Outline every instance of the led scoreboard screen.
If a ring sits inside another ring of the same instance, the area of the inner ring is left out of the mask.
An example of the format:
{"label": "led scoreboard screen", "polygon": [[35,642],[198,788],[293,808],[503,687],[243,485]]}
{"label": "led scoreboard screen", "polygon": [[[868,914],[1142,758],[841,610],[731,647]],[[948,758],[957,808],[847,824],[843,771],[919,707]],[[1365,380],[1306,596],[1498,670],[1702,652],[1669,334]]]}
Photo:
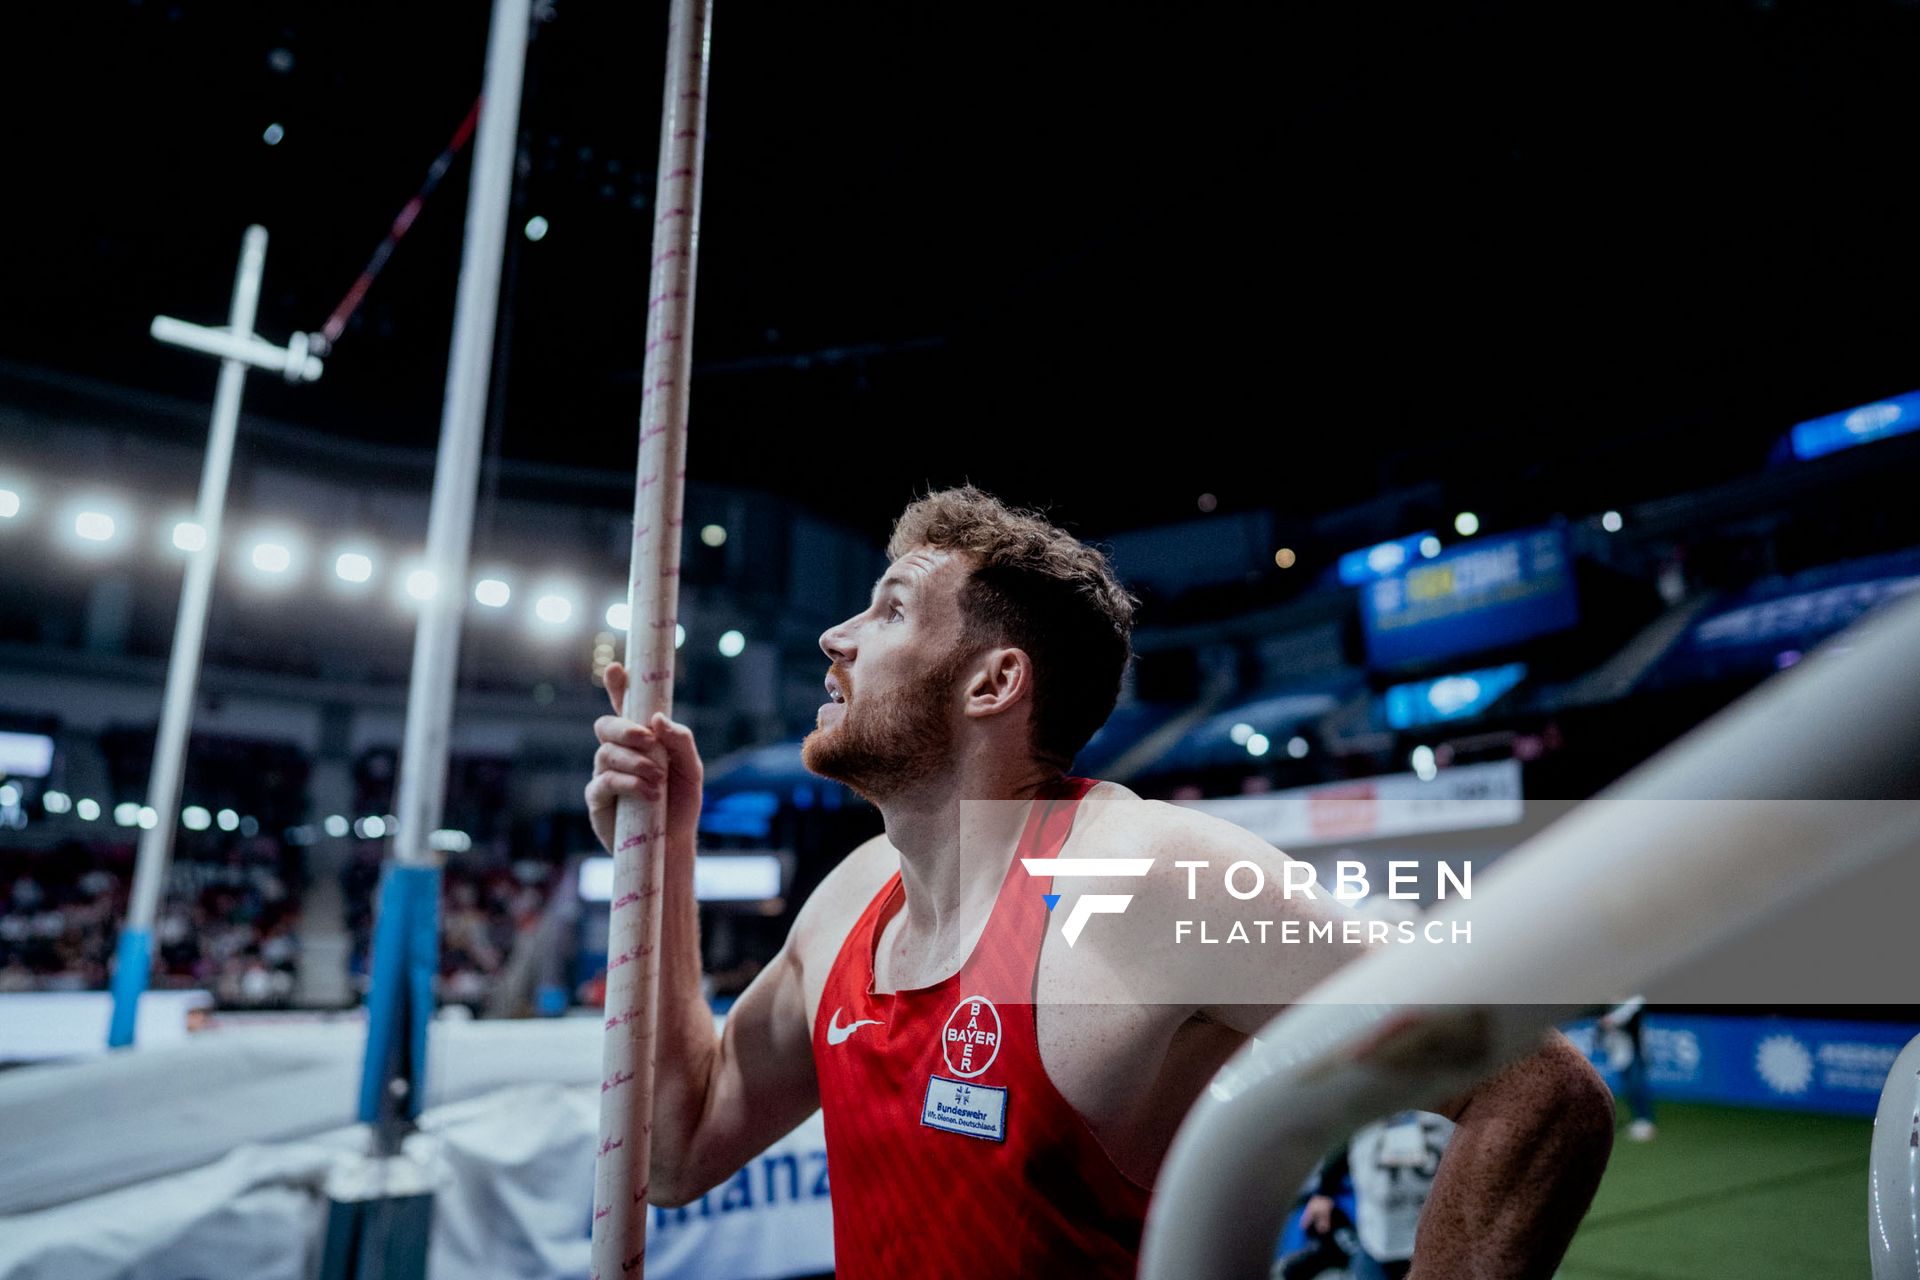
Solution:
{"label": "led scoreboard screen", "polygon": [[1466,543],[1429,560],[1412,562],[1404,572],[1369,583],[1361,592],[1362,619],[1370,662],[1379,667],[1433,661],[1504,646],[1572,626],[1578,619],[1576,591],[1565,538],[1559,529],[1543,529]]}

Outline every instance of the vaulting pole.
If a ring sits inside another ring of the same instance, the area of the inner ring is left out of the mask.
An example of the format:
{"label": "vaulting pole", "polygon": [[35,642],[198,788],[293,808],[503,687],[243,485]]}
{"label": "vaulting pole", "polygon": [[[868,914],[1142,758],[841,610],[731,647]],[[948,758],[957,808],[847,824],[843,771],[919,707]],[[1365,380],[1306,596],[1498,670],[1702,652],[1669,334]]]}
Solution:
{"label": "vaulting pole", "polygon": [[[622,715],[644,724],[656,713],[671,714],[684,487],[691,346],[712,0],[673,0],[670,16],[643,374],[626,651],[630,681]],[[624,796],[617,809],[614,888],[610,909],[600,1120],[592,1230],[592,1276],[597,1280],[625,1280],[642,1275],[645,1250],[664,856],[664,809]]]}

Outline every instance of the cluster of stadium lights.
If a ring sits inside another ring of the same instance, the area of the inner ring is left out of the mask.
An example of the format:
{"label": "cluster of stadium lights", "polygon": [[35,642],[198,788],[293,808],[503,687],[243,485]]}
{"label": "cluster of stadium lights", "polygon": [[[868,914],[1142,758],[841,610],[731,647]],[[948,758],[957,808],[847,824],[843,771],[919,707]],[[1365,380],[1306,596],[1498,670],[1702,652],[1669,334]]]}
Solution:
{"label": "cluster of stadium lights", "polygon": [[[1454,518],[1454,530],[1461,537],[1473,537],[1481,528],[1479,516],[1471,511],[1460,511]],[[1599,518],[1600,527],[1608,533],[1619,533],[1625,521],[1618,510],[1606,510]],[[1420,541],[1418,549],[1423,558],[1431,559],[1439,555],[1443,548],[1438,536],[1428,535]],[[1280,569],[1292,569],[1298,562],[1298,555],[1291,547],[1280,547],[1273,558]],[[1375,549],[1379,554],[1400,553],[1397,544],[1387,543]],[[1207,503],[1213,495],[1202,494],[1202,511],[1210,511],[1215,508]],[[1375,568],[1385,572],[1392,567],[1376,564]]]}
{"label": "cluster of stadium lights", "polygon": [[[130,546],[132,519],[126,503],[106,495],[87,495],[66,503],[55,524],[73,551],[98,558],[116,555]],[[299,582],[308,566],[307,542],[291,528],[267,526],[253,532],[239,566],[254,585],[265,590],[284,590]],[[536,631],[561,635],[579,625],[582,590],[577,584],[554,576],[532,588],[531,622]],[[382,564],[372,545],[363,539],[339,544],[331,554],[332,586],[343,594],[355,595],[373,591]],[[417,605],[434,599],[440,591],[439,575],[417,558],[394,569],[391,582],[399,603]],[[516,596],[510,573],[495,567],[475,580],[472,590],[473,602],[487,610],[504,610]],[[171,554],[196,554],[206,549],[206,529],[183,514],[166,523],[162,549]],[[20,518],[28,503],[20,485],[0,483],[0,529]],[[603,615],[607,627],[624,633],[630,625],[630,609],[624,598],[607,603]],[[717,648],[724,657],[735,657],[745,650],[745,636],[735,629],[720,635]],[[708,524],[699,531],[703,545],[716,548],[724,544],[728,533],[722,525]],[[676,623],[676,649],[686,642],[685,627]]]}
{"label": "cluster of stadium lights", "polygon": [[[368,815],[352,821],[336,813],[316,824],[293,827],[284,834],[288,844],[311,844],[323,834],[330,838],[345,838],[349,833],[362,840],[378,840],[398,830],[395,815]],[[226,807],[214,812],[194,803],[181,807],[178,821],[188,831],[201,832],[212,828],[250,838],[259,834],[259,820]],[[99,821],[105,816],[101,802],[88,797],[76,798],[60,790],[47,790],[40,799],[44,813],[54,816],[70,815],[83,822]],[[123,828],[153,829],[159,822],[155,808],[128,801],[114,805],[111,814],[112,823]],[[427,845],[438,852],[464,852],[471,848],[471,836],[454,828],[430,832]],[[18,786],[0,782],[0,810],[13,810],[23,800]]]}

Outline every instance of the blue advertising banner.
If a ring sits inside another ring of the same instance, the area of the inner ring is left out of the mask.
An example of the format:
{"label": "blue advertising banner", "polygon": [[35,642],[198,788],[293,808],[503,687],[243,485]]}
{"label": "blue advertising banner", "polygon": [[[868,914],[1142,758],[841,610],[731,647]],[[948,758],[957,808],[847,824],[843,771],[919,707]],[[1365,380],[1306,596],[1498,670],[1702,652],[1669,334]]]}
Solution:
{"label": "blue advertising banner", "polygon": [[1793,665],[1807,650],[1886,603],[1920,590],[1920,548],[1818,567],[1754,584],[1694,625],[1683,642],[1661,663],[1660,680],[1678,682],[1759,673]]}
{"label": "blue advertising banner", "polygon": [[1394,575],[1416,561],[1435,557],[1441,553],[1441,541],[1432,529],[1345,553],[1337,561],[1337,578],[1342,585],[1357,586],[1373,580]]}
{"label": "blue advertising banner", "polygon": [[1912,392],[1879,402],[1801,422],[1792,428],[1789,439],[1794,456],[1802,460],[1812,459],[1862,444],[1920,429],[1920,392]]}
{"label": "blue advertising banner", "polygon": [[1576,591],[1564,533],[1550,528],[1470,542],[1408,567],[1404,573],[1375,581],[1361,590],[1362,619],[1370,661],[1381,666],[1442,659],[1503,646],[1575,625],[1578,619]]}
{"label": "blue advertising banner", "polygon": [[1478,714],[1515,687],[1526,676],[1527,664],[1515,662],[1497,667],[1458,673],[1429,680],[1391,686],[1384,693],[1382,701],[1386,723],[1393,729],[1409,729],[1431,724],[1468,718]]}
{"label": "blue advertising banner", "polygon": [[[1655,1098],[1861,1116],[1873,1116],[1889,1070],[1900,1051],[1920,1030],[1920,1025],[1765,1017],[1648,1014],[1643,1037],[1648,1078]],[[1572,1043],[1590,1057],[1618,1092],[1624,1062],[1591,1020],[1563,1028]]]}

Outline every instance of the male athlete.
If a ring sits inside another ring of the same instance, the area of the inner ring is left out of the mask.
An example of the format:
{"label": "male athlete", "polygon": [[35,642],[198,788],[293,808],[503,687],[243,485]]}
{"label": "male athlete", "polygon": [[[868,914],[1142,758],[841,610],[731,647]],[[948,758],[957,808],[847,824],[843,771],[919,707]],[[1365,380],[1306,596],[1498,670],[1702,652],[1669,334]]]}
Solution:
{"label": "male athlete", "polygon": [[[1267,871],[1259,916],[1313,922],[1345,914],[1329,897],[1281,896],[1285,855],[1234,824],[1065,773],[1115,704],[1130,645],[1133,603],[1100,554],[1035,514],[1012,511],[972,486],[930,494],[903,512],[887,548],[892,562],[864,610],[822,634],[828,696],[802,754],[811,771],[849,785],[880,809],[886,832],[852,851],[802,906],[781,952],[739,998],[719,1032],[703,997],[692,873],[703,771],[690,730],[659,715],[645,727],[614,715],[595,722],[600,745],[586,796],[596,834],[610,845],[618,797],[636,793],[667,807],[668,837],[650,1199],[680,1205],[723,1181],[819,1107],[826,1125],[838,1274],[844,1278],[1133,1276],[1150,1187],[1180,1121],[1213,1073],[1254,1031],[1353,955],[1342,945],[1167,946],[1172,916],[1193,914],[1183,861],[1252,861]],[[1444,1110],[1459,1125],[1424,1211],[1412,1273],[1416,1280],[1551,1276],[1595,1190],[1611,1143],[1612,1101],[1587,1061],[1558,1037]],[[1145,877],[1100,879],[1030,877],[1019,858],[1152,859]],[[1090,916],[1071,947],[1042,893],[1134,895],[1126,912]],[[1183,997],[1183,992],[1242,991],[1257,983],[1261,1002]],[[610,666],[606,684],[618,710],[626,672]]]}

